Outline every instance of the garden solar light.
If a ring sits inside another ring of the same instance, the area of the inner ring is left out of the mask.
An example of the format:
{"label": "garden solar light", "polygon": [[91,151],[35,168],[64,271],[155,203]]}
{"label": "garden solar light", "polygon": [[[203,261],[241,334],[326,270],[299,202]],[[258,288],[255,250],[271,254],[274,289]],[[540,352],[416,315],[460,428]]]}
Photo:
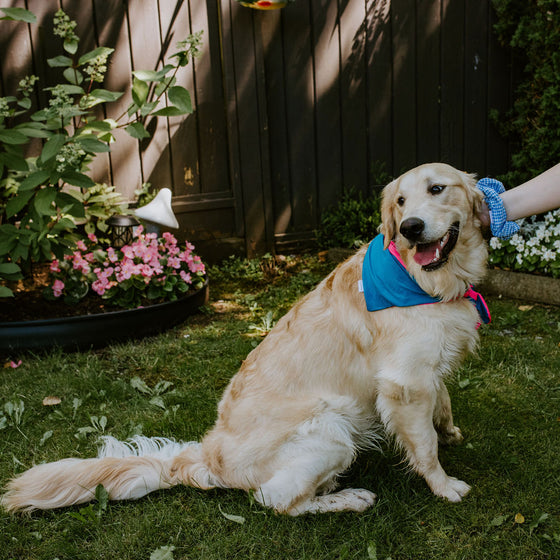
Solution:
{"label": "garden solar light", "polygon": [[114,248],[119,248],[132,243],[134,235],[134,227],[135,227],[141,224],[134,216],[126,215],[113,215],[105,221],[111,228],[111,243]]}

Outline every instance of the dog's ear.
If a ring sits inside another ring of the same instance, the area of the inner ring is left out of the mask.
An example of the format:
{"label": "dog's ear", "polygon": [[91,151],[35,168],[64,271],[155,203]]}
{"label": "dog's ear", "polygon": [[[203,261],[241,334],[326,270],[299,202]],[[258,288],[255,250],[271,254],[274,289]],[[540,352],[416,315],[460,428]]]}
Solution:
{"label": "dog's ear", "polygon": [[397,226],[394,214],[394,203],[395,191],[397,187],[397,179],[385,186],[382,192],[381,211],[381,218],[382,222],[380,228],[381,233],[384,235],[384,250],[388,247],[390,242],[394,239],[397,230]]}
{"label": "dog's ear", "polygon": [[478,216],[479,212],[480,212],[482,203],[484,199],[484,195],[477,186],[477,178],[475,174],[471,174],[462,172],[464,185],[466,191],[469,204],[473,211],[474,217]]}

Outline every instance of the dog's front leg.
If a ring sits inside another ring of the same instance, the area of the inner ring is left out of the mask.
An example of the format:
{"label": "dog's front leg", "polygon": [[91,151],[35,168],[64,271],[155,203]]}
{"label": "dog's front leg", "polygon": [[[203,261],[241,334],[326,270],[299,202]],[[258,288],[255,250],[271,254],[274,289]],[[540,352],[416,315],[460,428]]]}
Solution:
{"label": "dog's front leg", "polygon": [[433,493],[454,502],[459,502],[463,496],[467,494],[470,488],[466,483],[447,475],[441,466],[438,457],[438,438],[433,422],[437,396],[436,390],[424,386],[402,385],[394,381],[385,378],[380,381],[377,402],[377,409],[387,430],[396,437],[398,443],[406,452],[409,461],[414,470],[424,477]]}
{"label": "dog's front leg", "polygon": [[445,445],[458,444],[463,441],[463,437],[460,428],[454,425],[450,397],[447,389],[443,381],[440,381],[437,394],[433,419],[434,426],[438,434],[439,443]]}

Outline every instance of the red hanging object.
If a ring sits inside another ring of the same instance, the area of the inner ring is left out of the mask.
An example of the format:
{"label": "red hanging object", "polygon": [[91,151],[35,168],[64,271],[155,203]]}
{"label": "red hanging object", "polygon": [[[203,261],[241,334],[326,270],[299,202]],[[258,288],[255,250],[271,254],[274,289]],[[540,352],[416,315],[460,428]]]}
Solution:
{"label": "red hanging object", "polygon": [[238,0],[242,6],[255,9],[264,10],[270,10],[284,8],[289,2],[294,0],[258,0],[254,1],[246,0]]}

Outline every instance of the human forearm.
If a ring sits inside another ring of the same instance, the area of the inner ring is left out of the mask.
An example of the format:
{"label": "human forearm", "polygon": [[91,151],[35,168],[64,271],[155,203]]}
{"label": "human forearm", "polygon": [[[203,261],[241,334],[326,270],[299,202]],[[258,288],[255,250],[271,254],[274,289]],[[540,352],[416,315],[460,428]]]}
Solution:
{"label": "human forearm", "polygon": [[532,179],[515,188],[508,190],[500,195],[506,211],[508,220],[515,220],[536,214],[543,213],[560,207],[560,163]]}

